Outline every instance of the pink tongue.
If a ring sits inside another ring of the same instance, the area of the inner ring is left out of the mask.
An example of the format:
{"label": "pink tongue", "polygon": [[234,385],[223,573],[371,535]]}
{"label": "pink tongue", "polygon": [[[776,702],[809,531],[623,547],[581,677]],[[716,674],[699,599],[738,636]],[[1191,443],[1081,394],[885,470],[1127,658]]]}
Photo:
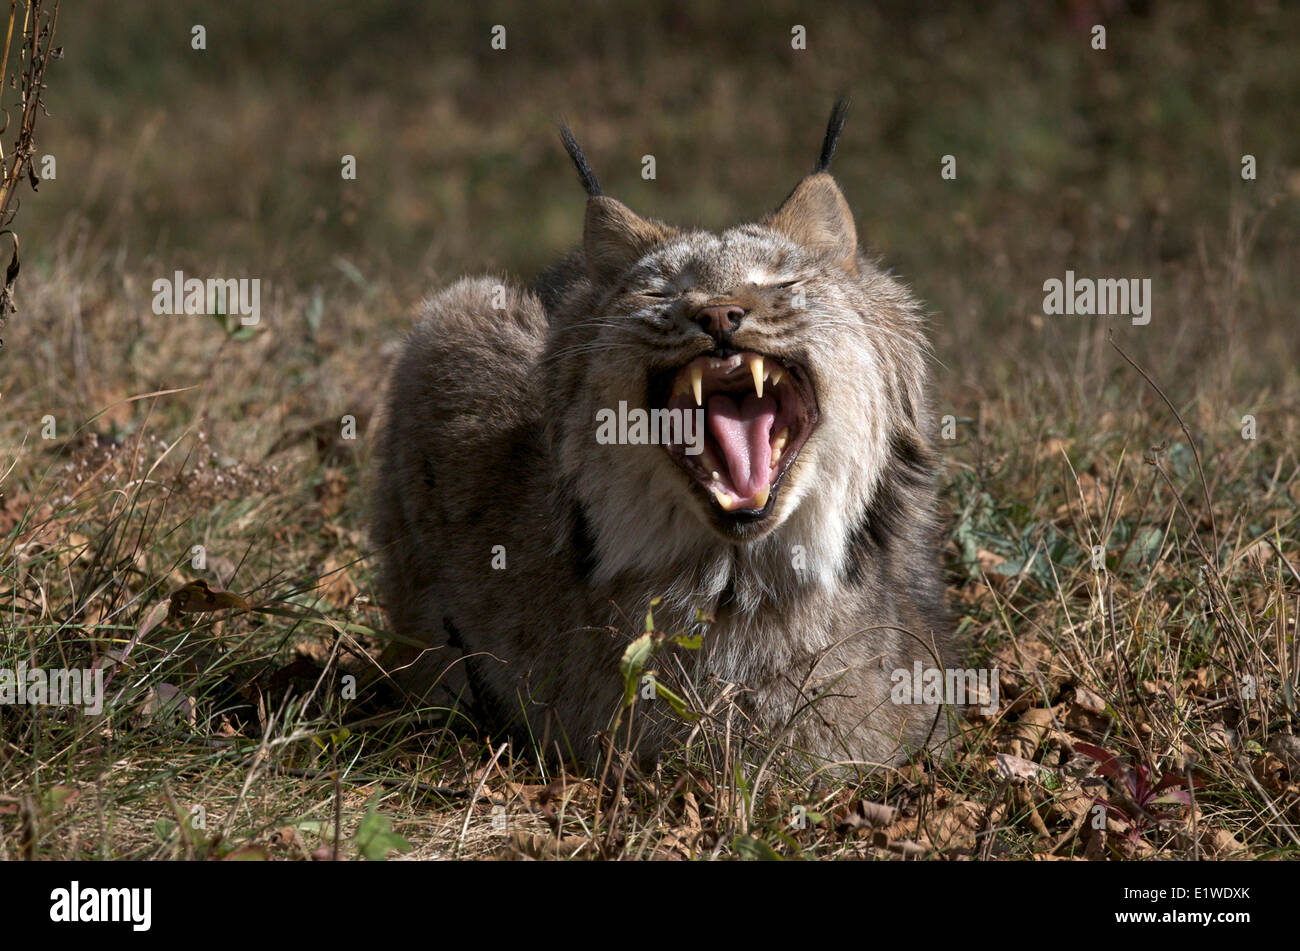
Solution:
{"label": "pink tongue", "polygon": [[748,501],[769,485],[771,457],[770,437],[777,409],[777,401],[770,396],[760,397],[750,393],[739,406],[733,398],[717,393],[708,400],[708,423],[712,434],[724,453],[732,485],[741,501]]}

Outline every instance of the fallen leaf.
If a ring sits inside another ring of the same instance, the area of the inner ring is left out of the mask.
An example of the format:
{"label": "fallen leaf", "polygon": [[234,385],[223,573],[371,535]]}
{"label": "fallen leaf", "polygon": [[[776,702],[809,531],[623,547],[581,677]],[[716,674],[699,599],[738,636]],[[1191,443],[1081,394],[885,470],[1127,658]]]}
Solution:
{"label": "fallen leaf", "polygon": [[997,753],[994,757],[994,765],[997,772],[1006,779],[1024,781],[1038,781],[1048,775],[1048,771],[1039,764],[1031,760],[1007,753]]}
{"label": "fallen leaf", "polygon": [[248,603],[240,596],[231,592],[212,589],[206,580],[199,579],[190,582],[173,592],[169,597],[172,614],[200,613],[235,608],[246,611],[250,610]]}

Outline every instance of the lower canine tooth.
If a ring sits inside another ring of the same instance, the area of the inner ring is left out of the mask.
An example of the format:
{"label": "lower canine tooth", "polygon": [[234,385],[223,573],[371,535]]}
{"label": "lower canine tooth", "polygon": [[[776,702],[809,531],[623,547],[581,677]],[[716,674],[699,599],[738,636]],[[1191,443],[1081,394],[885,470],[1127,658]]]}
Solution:
{"label": "lower canine tooth", "polygon": [[755,497],[755,507],[760,508],[765,507],[769,499],[770,493],[770,487],[765,487]]}
{"label": "lower canine tooth", "polygon": [[720,507],[725,511],[729,511],[733,509],[738,501],[725,491],[720,489],[713,489],[716,500]]}
{"label": "lower canine tooth", "polygon": [[690,368],[691,385],[697,407],[702,406],[702,384],[703,368],[697,364],[693,364]]}

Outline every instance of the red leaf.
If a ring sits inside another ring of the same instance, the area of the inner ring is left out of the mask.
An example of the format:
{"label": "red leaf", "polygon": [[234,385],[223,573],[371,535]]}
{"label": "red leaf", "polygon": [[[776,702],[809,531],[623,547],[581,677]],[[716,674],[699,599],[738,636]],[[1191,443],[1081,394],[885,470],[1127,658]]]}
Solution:
{"label": "red leaf", "polygon": [[1129,782],[1126,772],[1120,762],[1114,755],[1099,747],[1084,743],[1075,743],[1074,747],[1075,751],[1099,762],[1098,771],[1104,776],[1116,782],[1121,782],[1128,786]]}

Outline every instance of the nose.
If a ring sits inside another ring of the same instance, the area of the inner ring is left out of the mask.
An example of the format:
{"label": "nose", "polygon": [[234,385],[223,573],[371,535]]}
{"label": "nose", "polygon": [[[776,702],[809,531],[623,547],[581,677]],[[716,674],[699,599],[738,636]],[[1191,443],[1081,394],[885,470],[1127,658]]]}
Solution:
{"label": "nose", "polygon": [[725,304],[700,308],[693,314],[692,319],[714,338],[719,339],[733,332],[748,312],[737,304]]}

